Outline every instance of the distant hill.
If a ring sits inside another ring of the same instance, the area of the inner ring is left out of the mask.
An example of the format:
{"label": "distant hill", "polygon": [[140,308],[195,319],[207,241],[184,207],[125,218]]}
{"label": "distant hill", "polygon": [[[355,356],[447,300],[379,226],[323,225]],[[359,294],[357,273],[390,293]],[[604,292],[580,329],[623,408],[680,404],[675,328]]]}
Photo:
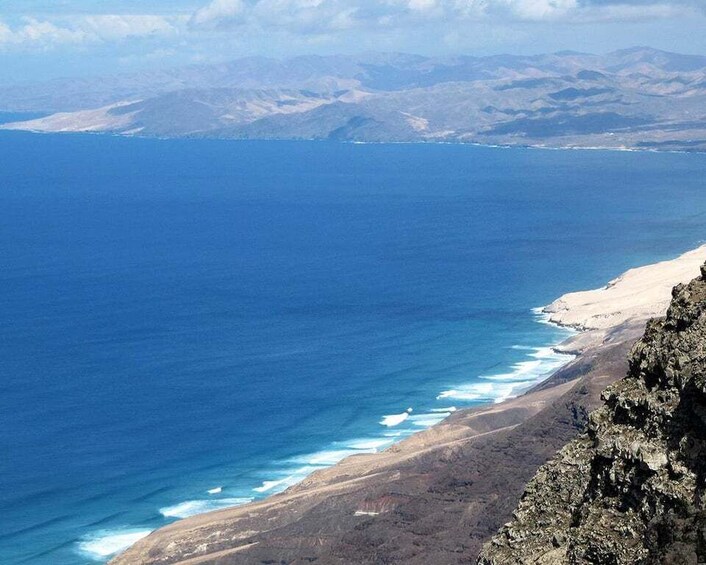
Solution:
{"label": "distant hill", "polygon": [[512,145],[706,150],[706,57],[671,53],[647,48],[632,48],[601,56],[566,51],[547,55],[432,58],[408,54],[374,53],[357,56],[304,56],[282,61],[255,56],[220,65],[196,66],[91,79],[62,79],[46,83],[0,88],[0,112],[37,112],[49,116],[7,124],[0,127],[47,132],[103,132],[140,136],[302,139],[332,139],[348,141],[441,141]]}

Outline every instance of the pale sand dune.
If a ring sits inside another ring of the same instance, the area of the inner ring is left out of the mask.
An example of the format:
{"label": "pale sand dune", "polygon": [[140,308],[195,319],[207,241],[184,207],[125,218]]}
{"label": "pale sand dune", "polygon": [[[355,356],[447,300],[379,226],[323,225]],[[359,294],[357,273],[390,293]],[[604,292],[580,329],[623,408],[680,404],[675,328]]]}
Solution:
{"label": "pale sand dune", "polygon": [[[123,130],[130,125],[136,112],[115,113],[111,111],[140,102],[138,100],[121,102],[96,109],[73,112],[63,112],[32,120],[4,124],[0,125],[0,129],[29,131],[42,133],[59,132],[102,132]],[[134,134],[140,130],[133,130]]]}
{"label": "pale sand dune", "polygon": [[678,284],[687,282],[699,275],[699,269],[706,259],[706,244],[675,259],[629,270],[600,289],[565,294],[542,310],[548,314],[551,322],[583,330],[603,330],[617,326],[629,320],[656,317],[664,315],[670,302],[672,288]]}

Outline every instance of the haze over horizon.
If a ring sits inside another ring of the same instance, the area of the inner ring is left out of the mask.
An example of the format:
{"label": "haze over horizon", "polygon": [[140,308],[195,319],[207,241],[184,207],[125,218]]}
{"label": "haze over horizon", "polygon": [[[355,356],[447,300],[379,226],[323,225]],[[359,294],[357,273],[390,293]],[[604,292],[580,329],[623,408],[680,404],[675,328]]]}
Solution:
{"label": "haze over horizon", "polygon": [[706,54],[706,6],[702,0],[388,0],[373,2],[361,0],[180,0],[121,1],[49,0],[10,1],[0,6],[0,81],[5,85],[69,76],[93,76],[202,63],[216,63],[253,55],[279,58],[307,54],[348,54],[369,51],[405,52],[426,55],[452,55],[533,54],[570,50],[601,54],[638,45],[684,53]]}

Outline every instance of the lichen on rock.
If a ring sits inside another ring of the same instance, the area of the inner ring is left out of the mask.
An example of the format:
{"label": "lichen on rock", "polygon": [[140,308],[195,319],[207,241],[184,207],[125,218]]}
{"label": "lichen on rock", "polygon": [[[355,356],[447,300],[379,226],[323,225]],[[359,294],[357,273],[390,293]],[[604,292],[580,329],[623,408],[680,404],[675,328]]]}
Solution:
{"label": "lichen on rock", "polygon": [[706,268],[704,264],[700,277],[688,284],[675,286],[666,318],[648,322],[643,338],[632,348],[628,375],[608,388],[603,395],[604,405],[590,415],[586,433],[563,448],[554,459],[542,467],[528,485],[512,520],[486,544],[478,561],[479,565],[538,564],[595,564],[608,565],[663,564],[697,564],[706,562],[706,367]]}

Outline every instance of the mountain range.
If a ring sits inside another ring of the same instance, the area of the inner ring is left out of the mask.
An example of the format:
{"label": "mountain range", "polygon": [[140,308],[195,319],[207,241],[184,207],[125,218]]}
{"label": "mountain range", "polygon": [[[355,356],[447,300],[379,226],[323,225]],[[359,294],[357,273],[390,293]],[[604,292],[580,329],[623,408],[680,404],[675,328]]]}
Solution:
{"label": "mountain range", "polygon": [[46,132],[95,132],[156,137],[206,137],[252,139],[325,139],[366,142],[460,142],[497,145],[695,150],[706,150],[706,57],[678,54],[640,47],[599,55],[570,52],[528,56],[503,55],[483,57],[464,56],[440,58],[404,54],[372,53],[356,56],[303,56],[286,60],[252,57],[217,65],[202,65],[90,79],[65,79],[0,88],[0,112],[32,114],[0,126],[4,128]]}

